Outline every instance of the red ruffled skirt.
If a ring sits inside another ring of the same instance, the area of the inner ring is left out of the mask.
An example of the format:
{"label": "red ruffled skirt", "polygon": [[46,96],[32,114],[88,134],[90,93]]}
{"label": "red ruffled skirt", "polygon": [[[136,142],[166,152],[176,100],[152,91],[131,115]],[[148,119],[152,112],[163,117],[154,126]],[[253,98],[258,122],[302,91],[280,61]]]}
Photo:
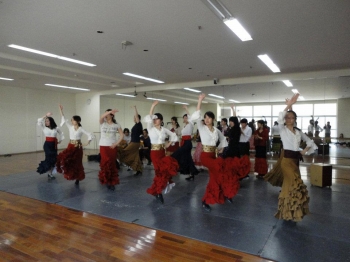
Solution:
{"label": "red ruffled skirt", "polygon": [[83,153],[83,149],[81,146],[77,146],[77,147],[73,144],[68,144],[68,147],[57,156],[56,168],[58,173],[62,173],[67,180],[82,180],[86,177],[85,176],[84,170],[82,162]]}
{"label": "red ruffled skirt", "polygon": [[255,158],[254,172],[255,172],[259,174],[263,174],[263,175],[267,174],[268,168],[267,162],[266,158]]}
{"label": "red ruffled skirt", "polygon": [[243,178],[247,176],[250,172],[251,168],[251,164],[250,159],[248,155],[245,155],[241,156],[240,160],[241,164],[240,168],[239,173],[240,178]]}
{"label": "red ruffled skirt", "polygon": [[100,146],[100,151],[101,159],[100,164],[99,179],[101,184],[114,185],[119,184],[118,170],[117,170],[116,166],[117,148],[112,149],[108,146]]}
{"label": "red ruffled skirt", "polygon": [[166,187],[168,183],[171,179],[171,177],[176,175],[178,171],[179,167],[177,161],[173,158],[169,156],[165,156],[165,151],[163,150],[151,150],[151,153],[150,153],[155,172],[155,176],[153,180],[153,183],[150,188],[147,189],[147,193],[148,193],[155,196],[156,195],[161,194],[162,192]]}
{"label": "red ruffled skirt", "polygon": [[222,175],[222,187],[224,196],[228,198],[232,198],[233,197],[237,194],[240,187],[239,179],[241,176],[240,172],[242,172],[242,163],[240,158],[236,157],[232,158],[233,157],[229,157],[224,159],[224,171]]}
{"label": "red ruffled skirt", "polygon": [[180,147],[179,142],[175,142],[174,145],[170,145],[166,150],[168,152],[174,153],[172,152],[174,152]]}
{"label": "red ruffled skirt", "polygon": [[220,157],[216,159],[215,152],[201,152],[201,161],[203,165],[208,168],[209,174],[209,181],[207,185],[205,193],[201,200],[207,204],[214,204],[216,203],[223,204],[225,200],[223,184],[224,177],[223,175],[225,171],[224,166],[225,160]]}

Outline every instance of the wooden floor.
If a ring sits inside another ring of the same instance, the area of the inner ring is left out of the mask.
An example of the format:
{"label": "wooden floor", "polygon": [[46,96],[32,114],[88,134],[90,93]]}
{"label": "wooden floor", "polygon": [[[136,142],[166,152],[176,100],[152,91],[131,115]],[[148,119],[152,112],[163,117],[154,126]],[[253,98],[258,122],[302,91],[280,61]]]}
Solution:
{"label": "wooden floor", "polygon": [[[141,226],[66,208],[61,206],[19,196],[4,192],[0,192],[0,261],[241,261],[270,261],[251,255],[214,245],[160,231],[147,228]],[[14,155],[10,157],[0,157],[0,175],[10,175],[36,169],[37,165],[44,157],[43,152],[35,153]],[[349,184],[349,169],[333,168],[333,183]],[[308,179],[308,173],[307,168],[302,168],[302,177]],[[93,150],[84,150],[85,154],[93,154]],[[342,160],[348,166],[350,159]]]}
{"label": "wooden floor", "polygon": [[137,225],[94,215],[70,209],[64,207],[3,192],[0,192],[0,261],[141,261],[241,261],[257,261],[270,261],[258,257],[202,242],[160,231],[147,228]]}

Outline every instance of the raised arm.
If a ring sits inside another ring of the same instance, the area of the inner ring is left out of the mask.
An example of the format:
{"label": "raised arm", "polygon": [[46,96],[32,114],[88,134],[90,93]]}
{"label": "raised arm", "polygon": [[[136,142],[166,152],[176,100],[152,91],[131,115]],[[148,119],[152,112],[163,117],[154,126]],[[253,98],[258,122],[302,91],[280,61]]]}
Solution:
{"label": "raised arm", "polygon": [[190,116],[190,114],[187,106],[185,105],[183,105],[183,109],[185,110],[187,115]]}
{"label": "raised arm", "polygon": [[232,116],[236,117],[236,112],[234,104],[232,104],[231,107],[231,112]]}
{"label": "raised arm", "polygon": [[202,101],[203,101],[206,95],[203,93],[199,95],[198,102],[196,110],[199,111],[201,108]]}
{"label": "raised arm", "polygon": [[157,100],[153,102],[151,107],[150,110],[150,115],[152,118],[154,110],[154,109],[159,102],[158,100]]}
{"label": "raised arm", "polygon": [[140,121],[139,116],[138,118],[138,113],[136,105],[135,105],[131,107],[135,107],[134,108],[135,113],[134,111],[135,115],[134,113],[136,123],[139,123]]}
{"label": "raised arm", "polygon": [[63,110],[63,106],[60,104],[59,103],[59,108],[61,116],[64,116]]}
{"label": "raised arm", "polygon": [[292,110],[293,103],[294,104],[296,103],[298,98],[300,94],[298,93],[296,94],[294,94],[291,99],[288,99],[287,97],[285,104],[287,105],[285,109],[283,110],[285,111]]}
{"label": "raised arm", "polygon": [[102,123],[103,125],[104,120],[107,115],[111,114],[115,115],[115,113],[120,112],[116,109],[114,109],[110,111],[107,111],[103,114],[101,116],[99,121],[101,125]]}
{"label": "raised arm", "polygon": [[48,117],[52,116],[52,113],[50,112],[46,113],[45,115],[38,119],[37,124],[43,128],[45,128],[45,125],[44,120],[47,116]]}

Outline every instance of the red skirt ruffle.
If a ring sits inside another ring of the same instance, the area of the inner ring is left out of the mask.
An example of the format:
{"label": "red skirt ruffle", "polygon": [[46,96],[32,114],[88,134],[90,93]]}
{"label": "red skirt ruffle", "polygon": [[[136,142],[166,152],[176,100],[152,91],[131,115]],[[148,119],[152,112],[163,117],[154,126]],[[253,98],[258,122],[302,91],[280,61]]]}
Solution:
{"label": "red skirt ruffle", "polygon": [[151,194],[152,195],[156,195],[161,194],[164,189],[166,188],[167,184],[171,179],[171,177],[176,175],[178,171],[179,167],[177,161],[173,158],[169,156],[165,156],[165,151],[163,150],[151,150],[151,158],[154,168],[155,172],[155,176],[153,180],[153,183],[150,188],[147,189],[147,193]]}
{"label": "red skirt ruffle", "polygon": [[248,155],[242,155],[240,159],[241,164],[239,172],[239,178],[243,178],[247,176],[250,172],[251,168],[251,163]]}
{"label": "red skirt ruffle", "polygon": [[180,147],[179,142],[175,142],[175,144],[174,145],[170,145],[166,150],[168,152],[172,152],[173,153],[174,152]]}
{"label": "red skirt ruffle", "polygon": [[207,204],[213,204],[217,203],[222,204],[224,203],[225,199],[223,188],[223,175],[225,171],[223,165],[224,167],[224,159],[220,157],[216,159],[215,152],[201,152],[201,161],[203,165],[208,168],[209,174],[209,181],[207,185],[205,193],[201,200]]}
{"label": "red skirt ruffle", "polygon": [[224,171],[222,175],[222,186],[223,192],[225,197],[230,198],[234,197],[238,192],[240,185],[239,180],[240,176],[239,171],[240,173],[242,162],[241,164],[241,159],[237,157],[231,158],[233,157],[229,157],[224,159]]}
{"label": "red skirt ruffle", "polygon": [[263,175],[267,174],[268,169],[267,162],[266,158],[255,158],[254,172],[258,173],[259,174],[263,174]]}
{"label": "red skirt ruffle", "polygon": [[84,169],[82,163],[83,152],[83,148],[81,147],[76,147],[72,144],[68,144],[68,147],[57,156],[56,168],[58,173],[62,173],[67,180],[83,180],[85,177]]}
{"label": "red skirt ruffle", "polygon": [[108,146],[100,146],[100,152],[101,158],[99,175],[99,179],[101,184],[114,185],[119,184],[118,169],[117,171],[116,164],[117,150],[116,148],[112,149]]}

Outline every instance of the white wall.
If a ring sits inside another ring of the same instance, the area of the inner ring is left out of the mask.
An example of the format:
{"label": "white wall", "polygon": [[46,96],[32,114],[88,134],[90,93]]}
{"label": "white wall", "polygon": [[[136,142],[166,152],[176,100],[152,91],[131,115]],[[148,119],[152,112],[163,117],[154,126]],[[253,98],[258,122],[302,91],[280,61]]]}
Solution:
{"label": "white wall", "polygon": [[350,136],[350,120],[349,116],[350,108],[350,98],[346,98],[342,99],[338,99],[338,109],[337,116],[338,114],[337,128],[337,132],[338,134],[343,133],[345,138],[346,137],[349,138]]}
{"label": "white wall", "polygon": [[[53,113],[53,117],[58,126],[60,123],[60,115],[58,107],[59,102],[63,104],[65,113],[69,115],[75,114],[75,94],[55,92],[51,91],[43,90],[0,86],[0,118],[1,122],[0,129],[0,133],[1,137],[0,142],[0,155],[16,153],[30,152],[37,151],[37,119],[43,116],[49,111]],[[67,145],[67,139],[61,144],[60,143],[59,148],[65,148]],[[40,131],[42,143],[43,145],[45,137]],[[66,137],[70,137],[65,128],[63,128]]]}

